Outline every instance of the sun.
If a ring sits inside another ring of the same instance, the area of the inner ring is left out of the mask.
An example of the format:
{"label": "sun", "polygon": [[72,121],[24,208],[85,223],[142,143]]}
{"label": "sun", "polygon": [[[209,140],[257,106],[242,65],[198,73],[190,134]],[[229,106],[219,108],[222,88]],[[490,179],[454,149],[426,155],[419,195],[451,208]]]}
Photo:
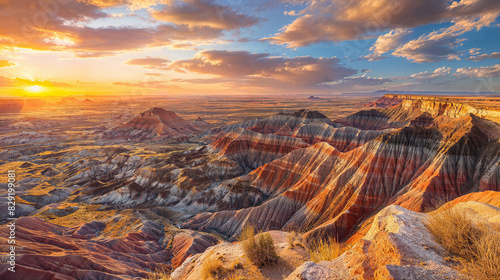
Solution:
{"label": "sun", "polygon": [[25,87],[25,89],[27,92],[34,93],[39,93],[43,91],[45,89],[41,86],[37,85],[33,85],[31,86]]}

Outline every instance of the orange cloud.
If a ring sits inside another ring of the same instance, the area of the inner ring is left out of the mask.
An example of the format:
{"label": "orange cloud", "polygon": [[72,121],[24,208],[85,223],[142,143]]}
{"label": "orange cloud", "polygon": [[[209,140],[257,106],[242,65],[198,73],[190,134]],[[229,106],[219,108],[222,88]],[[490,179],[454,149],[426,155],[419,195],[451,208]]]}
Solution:
{"label": "orange cloud", "polygon": [[500,10],[500,0],[484,0],[453,2],[446,0],[338,0],[297,1],[287,1],[296,4],[305,2],[309,5],[299,13],[301,16],[288,25],[280,32],[271,37],[265,39],[277,44],[284,44],[290,47],[299,47],[321,42],[336,42],[348,40],[356,40],[376,37],[381,32],[398,28],[411,28],[432,23],[447,21],[467,17],[478,17],[487,13]]}
{"label": "orange cloud", "polygon": [[[237,13],[224,7],[200,1],[194,2],[198,4],[197,8],[203,7],[211,9],[207,21],[212,23],[190,24],[194,19],[183,21],[176,14],[183,15],[187,13],[185,6],[166,12],[176,22],[148,27],[139,28],[126,26],[122,27],[104,27],[96,28],[87,26],[90,21],[108,17],[112,17],[101,11],[102,7],[121,5],[132,5],[135,1],[82,1],[76,0],[54,1],[41,1],[19,0],[17,1],[0,1],[0,49],[14,47],[52,51],[69,50],[74,51],[77,57],[96,57],[113,55],[124,51],[141,49],[147,47],[156,47],[181,44],[187,42],[191,44],[202,44],[221,36],[224,31],[253,24],[256,20],[252,17]],[[221,17],[213,18],[217,7],[220,7]],[[143,1],[147,7],[153,1]],[[163,9],[158,15],[165,15]],[[221,22],[222,26],[217,26],[216,22]],[[236,23],[234,28],[228,27]]]}
{"label": "orange cloud", "polygon": [[145,58],[139,58],[131,59],[125,62],[125,64],[140,66],[149,69],[163,70],[167,70],[169,68],[167,67],[170,62],[168,59],[159,57],[147,57]]}
{"label": "orange cloud", "polygon": [[203,0],[187,0],[183,1],[175,1],[160,10],[151,12],[154,19],[169,22],[176,24],[185,24],[192,27],[201,26],[209,26],[216,29],[231,30],[252,26],[260,22],[258,18],[240,13],[237,12],[229,7],[217,4],[213,1]]}
{"label": "orange cloud", "polygon": [[[272,57],[268,54],[251,53],[244,51],[225,51],[212,50],[199,52],[193,59],[175,61],[171,64],[171,68],[202,74],[208,74],[220,76],[214,80],[221,82],[230,82],[229,78],[240,84],[251,84],[255,86],[298,86],[303,87],[316,85],[327,82],[336,81],[356,73],[357,71],[346,67],[341,64],[339,59],[334,57],[330,58],[296,57],[292,58],[276,57]],[[197,83],[205,82],[198,78]]]}

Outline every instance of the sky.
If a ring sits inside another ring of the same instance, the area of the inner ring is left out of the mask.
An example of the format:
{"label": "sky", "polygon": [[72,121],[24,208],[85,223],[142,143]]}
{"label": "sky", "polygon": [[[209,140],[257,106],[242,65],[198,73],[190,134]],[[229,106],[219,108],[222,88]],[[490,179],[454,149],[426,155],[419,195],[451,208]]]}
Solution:
{"label": "sky", "polygon": [[144,95],[277,94],[314,94],[318,95],[369,92],[378,90],[500,92],[500,0],[276,0],[272,1],[216,0],[0,0],[0,96],[98,95]]}

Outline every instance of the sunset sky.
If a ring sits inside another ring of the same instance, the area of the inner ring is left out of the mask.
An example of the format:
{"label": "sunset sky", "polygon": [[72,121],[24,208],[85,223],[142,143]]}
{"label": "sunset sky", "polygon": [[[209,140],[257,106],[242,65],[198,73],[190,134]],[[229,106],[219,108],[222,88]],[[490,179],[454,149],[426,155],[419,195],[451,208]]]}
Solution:
{"label": "sunset sky", "polygon": [[93,94],[161,94],[165,95],[188,94],[335,94],[345,92],[369,92],[382,89],[391,90],[480,91],[500,92],[500,0],[463,0],[459,1],[437,0],[277,0],[273,1],[213,0],[159,0],[0,0],[0,96],[27,96]]}

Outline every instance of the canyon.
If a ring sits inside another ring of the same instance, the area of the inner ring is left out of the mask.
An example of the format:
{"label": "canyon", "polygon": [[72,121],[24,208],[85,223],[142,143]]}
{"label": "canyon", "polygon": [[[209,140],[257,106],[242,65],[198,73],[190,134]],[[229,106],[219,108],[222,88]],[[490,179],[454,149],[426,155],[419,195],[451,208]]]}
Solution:
{"label": "canyon", "polygon": [[[248,279],[458,279],[467,277],[446,259],[448,253],[436,242],[426,226],[426,220],[445,207],[471,212],[471,219],[485,220],[497,231],[500,208],[500,100],[493,97],[446,97],[388,94],[378,99],[367,97],[350,100],[345,99],[249,101],[248,108],[275,107],[252,110],[232,111],[241,100],[208,100],[189,107],[184,100],[121,102],[114,100],[70,101],[72,112],[47,103],[35,111],[22,115],[5,114],[0,122],[7,128],[0,136],[0,164],[2,171],[15,170],[18,181],[16,196],[18,257],[16,261],[19,272],[7,279],[145,279],[158,268],[170,270],[172,279],[200,279],[202,263],[215,254],[220,255],[224,265],[245,258],[237,237],[247,225],[271,234],[281,259],[275,267],[258,268],[245,260],[239,275]],[[304,247],[287,248],[287,234],[297,232],[305,244],[331,238],[346,244],[346,249],[337,259],[314,263]],[[2,218],[7,218],[7,184],[1,183]],[[0,278],[6,278],[8,265],[4,261],[0,265]],[[8,229],[4,225],[0,230],[0,239],[6,239]]]}

